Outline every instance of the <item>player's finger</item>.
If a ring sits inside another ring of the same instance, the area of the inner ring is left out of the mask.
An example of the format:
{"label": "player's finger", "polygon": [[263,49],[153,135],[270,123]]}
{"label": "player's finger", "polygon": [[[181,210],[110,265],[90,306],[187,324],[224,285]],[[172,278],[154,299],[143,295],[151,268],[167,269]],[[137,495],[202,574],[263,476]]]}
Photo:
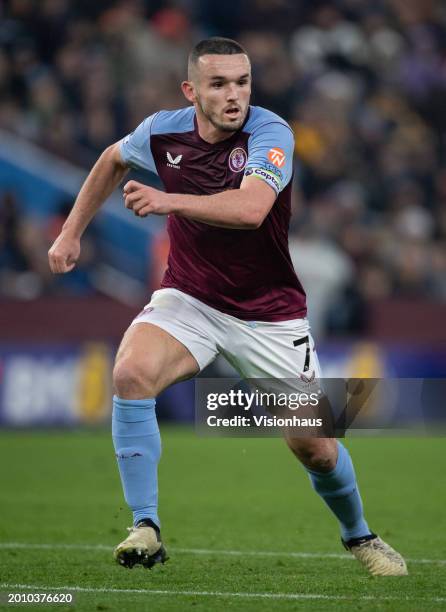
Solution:
{"label": "player's finger", "polygon": [[130,180],[125,184],[123,189],[124,193],[125,194],[133,192],[138,190],[145,186],[136,181],[132,180]]}
{"label": "player's finger", "polygon": [[140,217],[145,217],[149,215],[151,211],[151,207],[150,204],[146,204],[141,207],[140,207],[138,211],[135,211],[135,214]]}
{"label": "player's finger", "polygon": [[57,274],[61,274],[64,272],[65,264],[64,260],[60,258],[59,257],[56,261],[55,267],[55,271]]}
{"label": "player's finger", "polygon": [[59,259],[55,256],[52,254],[49,258],[49,263],[52,273],[57,274],[59,271]]}
{"label": "player's finger", "polygon": [[71,270],[77,261],[73,261],[71,257],[59,256],[52,255],[50,259],[50,267],[52,272],[56,274],[62,274]]}
{"label": "player's finger", "polygon": [[133,209],[136,202],[138,202],[142,197],[142,192],[137,191],[139,192],[128,193],[130,194],[125,195],[125,204],[126,208],[131,209]]}
{"label": "player's finger", "polygon": [[135,202],[132,207],[132,208],[135,213],[139,212],[142,208],[148,205],[149,203],[146,198],[141,198]]}
{"label": "player's finger", "polygon": [[135,192],[131,192],[124,194],[124,200],[127,202],[131,202],[136,200],[140,198],[142,193],[141,191],[137,191]]}
{"label": "player's finger", "polygon": [[62,261],[59,267],[58,272],[58,273],[63,274],[64,274],[71,271],[75,266],[76,265],[76,261],[69,258],[69,259]]}

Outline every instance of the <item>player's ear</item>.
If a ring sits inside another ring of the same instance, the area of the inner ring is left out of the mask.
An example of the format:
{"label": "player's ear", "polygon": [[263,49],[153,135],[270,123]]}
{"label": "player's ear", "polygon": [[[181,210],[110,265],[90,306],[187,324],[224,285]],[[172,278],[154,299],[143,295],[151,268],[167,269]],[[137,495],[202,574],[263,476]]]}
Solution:
{"label": "player's ear", "polygon": [[196,99],[195,90],[195,88],[192,81],[183,81],[181,85],[181,88],[184,95],[188,101],[194,103]]}

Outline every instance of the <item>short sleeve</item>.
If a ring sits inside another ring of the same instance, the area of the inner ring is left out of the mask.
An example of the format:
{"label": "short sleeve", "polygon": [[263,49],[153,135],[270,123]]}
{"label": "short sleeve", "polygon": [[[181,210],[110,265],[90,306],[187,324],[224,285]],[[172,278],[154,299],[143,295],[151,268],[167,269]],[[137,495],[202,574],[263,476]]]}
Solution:
{"label": "short sleeve", "polygon": [[157,173],[155,164],[150,145],[152,124],[156,115],[156,113],[144,119],[140,125],[132,132],[125,137],[120,142],[120,151],[123,161],[128,165],[134,168],[142,168]]}
{"label": "short sleeve", "polygon": [[285,188],[290,181],[293,173],[293,163],[294,141],[293,133],[287,125],[279,122],[272,122],[260,126],[252,133],[248,141],[248,158],[244,176],[252,176],[264,181],[273,188],[277,195]]}

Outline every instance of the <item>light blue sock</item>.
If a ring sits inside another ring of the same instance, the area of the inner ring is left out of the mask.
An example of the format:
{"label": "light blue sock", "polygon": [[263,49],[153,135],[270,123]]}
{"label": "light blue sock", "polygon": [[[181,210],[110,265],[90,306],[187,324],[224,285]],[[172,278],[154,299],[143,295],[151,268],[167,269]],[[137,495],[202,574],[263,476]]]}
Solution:
{"label": "light blue sock", "polygon": [[311,470],[306,468],[315,491],[321,496],[340,522],[342,540],[347,541],[352,538],[357,538],[371,533],[364,518],[362,501],[358,489],[353,465],[349,454],[346,448],[338,442],[338,457],[336,466],[332,471],[324,473]]}
{"label": "light blue sock", "polygon": [[149,518],[160,527],[157,509],[158,503],[158,493],[157,468],[161,453],[161,440],[155,410],[155,399],[129,400],[113,396],[112,432],[113,441],[126,502],[133,512],[133,519],[134,525],[143,518]]}

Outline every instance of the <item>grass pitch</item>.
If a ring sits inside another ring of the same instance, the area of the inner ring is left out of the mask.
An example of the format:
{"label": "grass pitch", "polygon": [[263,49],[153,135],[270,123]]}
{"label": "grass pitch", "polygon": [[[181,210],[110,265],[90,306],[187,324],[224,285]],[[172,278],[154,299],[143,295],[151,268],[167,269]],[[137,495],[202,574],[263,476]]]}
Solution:
{"label": "grass pitch", "polygon": [[70,592],[75,594],[75,605],[39,605],[36,609],[169,611],[190,610],[359,610],[418,611],[446,609],[446,515],[444,508],[446,485],[445,439],[354,439],[346,442],[354,459],[370,526],[408,558],[409,577],[372,579],[340,546],[337,524],[310,486],[306,475],[279,439],[220,439],[198,438],[192,430],[163,426],[163,455],[160,467],[160,508],[163,537],[171,560],[149,571],[139,567],[128,570],[113,563],[111,550],[125,535],[125,527],[130,525],[130,515],[123,501],[111,440],[107,432],[45,432],[31,433],[1,432],[0,437],[0,592]]}

